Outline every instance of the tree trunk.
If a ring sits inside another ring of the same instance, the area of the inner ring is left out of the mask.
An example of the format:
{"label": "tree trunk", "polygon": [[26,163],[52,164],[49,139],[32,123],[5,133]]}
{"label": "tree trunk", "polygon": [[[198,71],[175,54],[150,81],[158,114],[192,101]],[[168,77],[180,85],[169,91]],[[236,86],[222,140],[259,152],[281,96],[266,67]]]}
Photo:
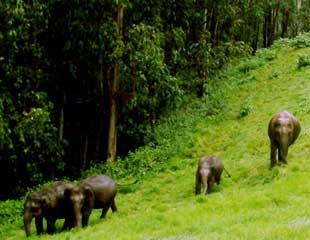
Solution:
{"label": "tree trunk", "polygon": [[88,148],[88,135],[86,134],[85,136],[81,136],[81,152],[82,164],[82,168],[84,171],[87,167],[88,161],[87,162]]}
{"label": "tree trunk", "polygon": [[269,38],[270,36],[271,20],[272,16],[271,18],[271,7],[267,7],[269,8],[265,11],[264,22],[263,39],[263,46],[264,48],[268,47],[269,42],[270,42]]}
{"label": "tree trunk", "polygon": [[282,28],[281,37],[283,38],[287,37],[288,27],[290,15],[290,11],[287,9],[286,8],[283,12],[282,21]]}
{"label": "tree trunk", "polygon": [[260,23],[258,22],[257,21],[254,25],[254,29],[253,31],[255,32],[254,37],[252,41],[252,52],[253,56],[255,54],[258,47],[258,44],[260,32]]}
{"label": "tree trunk", "polygon": [[63,100],[61,104],[62,104],[60,108],[60,112],[59,125],[59,141],[60,143],[63,139],[64,131],[64,107],[66,103],[66,98],[65,91],[63,91]]}
{"label": "tree trunk", "polygon": [[270,34],[269,38],[268,47],[272,45],[275,38],[276,33],[276,29],[278,21],[278,16],[280,5],[280,3],[279,0],[272,11],[271,20],[271,25]]}
{"label": "tree trunk", "polygon": [[116,129],[117,121],[117,106],[116,97],[119,81],[119,65],[115,63],[114,68],[114,72],[112,77],[109,78],[112,79],[112,80],[109,87],[110,88],[109,93],[109,122],[108,139],[107,160],[108,161],[115,161],[117,152],[117,127]]}
{"label": "tree trunk", "polygon": [[[117,97],[119,88],[120,70],[120,66],[118,62],[116,62],[113,67],[113,75],[109,74],[108,73],[109,102],[109,124],[108,137],[107,160],[108,162],[112,162],[116,160],[117,150],[117,117],[118,113],[117,110]],[[123,8],[120,2],[118,0],[117,11],[117,18],[118,34],[118,38],[121,39],[122,38],[123,22]]]}

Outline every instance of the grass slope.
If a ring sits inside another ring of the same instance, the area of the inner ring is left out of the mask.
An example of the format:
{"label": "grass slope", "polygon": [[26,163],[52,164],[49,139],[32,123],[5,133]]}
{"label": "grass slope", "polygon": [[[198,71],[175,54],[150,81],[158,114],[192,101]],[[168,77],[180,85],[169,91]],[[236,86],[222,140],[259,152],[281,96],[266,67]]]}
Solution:
{"label": "grass slope", "polygon": [[[129,193],[119,193],[116,199],[119,211],[113,214],[109,211],[105,220],[99,220],[100,211],[96,210],[91,217],[88,228],[59,233],[52,236],[42,235],[39,239],[93,239],[170,239],[310,239],[310,181],[310,67],[297,68],[299,54],[310,54],[310,48],[296,49],[287,47],[278,51],[272,59],[254,67],[257,57],[249,60],[231,70],[223,83],[226,87],[228,107],[223,114],[202,118],[190,129],[193,146],[189,149],[184,149],[176,156],[171,158],[160,173],[150,175],[139,182],[134,191]],[[267,125],[272,114],[285,109],[295,114],[301,123],[302,131],[296,142],[289,150],[288,165],[280,165],[269,171],[269,140],[267,134]],[[212,193],[206,196],[194,196],[194,187],[196,164],[199,156],[214,154],[220,157],[231,174],[232,178],[223,173],[222,183],[214,188]],[[18,227],[7,239],[26,239],[22,226]],[[34,233],[30,239],[37,239]],[[245,70],[247,66],[251,70]]]}

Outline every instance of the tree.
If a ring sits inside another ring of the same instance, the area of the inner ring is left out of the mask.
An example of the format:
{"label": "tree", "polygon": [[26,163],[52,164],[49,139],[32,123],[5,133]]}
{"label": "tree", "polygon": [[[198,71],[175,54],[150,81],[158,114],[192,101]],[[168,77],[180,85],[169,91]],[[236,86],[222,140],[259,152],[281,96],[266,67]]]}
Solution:
{"label": "tree", "polygon": [[47,81],[48,77],[45,71],[47,64],[45,56],[45,50],[38,40],[45,29],[46,23],[43,14],[44,6],[37,2],[11,1],[1,1],[0,6],[1,15],[0,46],[0,90],[1,99],[0,106],[0,114],[1,118],[0,123],[0,128],[3,135],[0,140],[1,151],[0,158],[1,167],[0,174],[8,180],[1,183],[1,190],[0,198],[5,198],[17,195],[22,194],[28,186],[36,185],[42,181],[62,176],[62,143],[57,140],[56,133],[56,128],[52,120],[51,114],[53,110],[53,105],[48,95],[42,90]]}
{"label": "tree", "polygon": [[[108,138],[107,159],[108,162],[116,160],[117,152],[117,120],[118,114],[117,97],[119,92],[120,76],[120,63],[118,58],[122,56],[117,56],[116,62],[114,63],[112,77],[110,71],[108,71],[108,78],[109,110],[109,125]],[[123,35],[123,8],[122,3],[118,0],[117,3],[117,29],[118,27],[117,41],[121,42]]]}

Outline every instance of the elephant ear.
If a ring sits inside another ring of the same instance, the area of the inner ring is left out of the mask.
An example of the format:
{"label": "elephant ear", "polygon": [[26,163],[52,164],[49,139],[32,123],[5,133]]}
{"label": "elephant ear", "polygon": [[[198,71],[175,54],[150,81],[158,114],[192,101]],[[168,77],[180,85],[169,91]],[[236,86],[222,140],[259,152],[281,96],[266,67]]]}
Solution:
{"label": "elephant ear", "polygon": [[89,209],[93,209],[95,201],[95,195],[92,188],[90,187],[92,186],[87,185],[83,187],[83,192],[85,199],[85,207]]}
{"label": "elephant ear", "polygon": [[83,190],[84,196],[88,199],[93,197],[94,195],[92,188],[89,186],[85,186]]}
{"label": "elephant ear", "polygon": [[49,203],[48,198],[48,197],[44,195],[40,198],[40,204],[42,209],[47,209],[48,207],[48,201]]}
{"label": "elephant ear", "polygon": [[66,188],[64,191],[64,195],[65,199],[69,199],[70,197],[72,188]]}

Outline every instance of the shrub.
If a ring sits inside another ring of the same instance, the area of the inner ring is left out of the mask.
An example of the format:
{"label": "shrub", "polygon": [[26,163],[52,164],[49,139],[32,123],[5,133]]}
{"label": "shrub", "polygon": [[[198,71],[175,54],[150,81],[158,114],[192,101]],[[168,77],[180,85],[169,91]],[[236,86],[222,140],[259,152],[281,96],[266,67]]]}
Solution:
{"label": "shrub", "polygon": [[238,118],[242,118],[250,114],[250,113],[252,109],[252,107],[248,101],[247,101],[245,102],[244,102],[240,109],[238,116]]}
{"label": "shrub", "polygon": [[298,68],[305,67],[310,65],[310,55],[308,54],[300,54],[298,60]]}
{"label": "shrub", "polygon": [[1,225],[0,233],[8,230],[9,229],[16,229],[17,224],[21,225],[22,223],[23,204],[23,200],[8,200],[6,201],[0,201],[0,227]]}
{"label": "shrub", "polygon": [[272,49],[262,48],[263,49],[259,49],[256,54],[258,57],[268,61],[270,61],[276,58],[277,57],[277,53],[276,49]]}
{"label": "shrub", "polygon": [[310,35],[309,33],[305,33],[305,34],[300,35],[295,38],[292,41],[291,39],[291,44],[289,44],[293,47],[298,48],[303,48],[310,47]]}
{"label": "shrub", "polygon": [[258,59],[246,59],[239,65],[238,70],[243,73],[246,73],[252,70],[256,69],[262,65],[262,62]]}

